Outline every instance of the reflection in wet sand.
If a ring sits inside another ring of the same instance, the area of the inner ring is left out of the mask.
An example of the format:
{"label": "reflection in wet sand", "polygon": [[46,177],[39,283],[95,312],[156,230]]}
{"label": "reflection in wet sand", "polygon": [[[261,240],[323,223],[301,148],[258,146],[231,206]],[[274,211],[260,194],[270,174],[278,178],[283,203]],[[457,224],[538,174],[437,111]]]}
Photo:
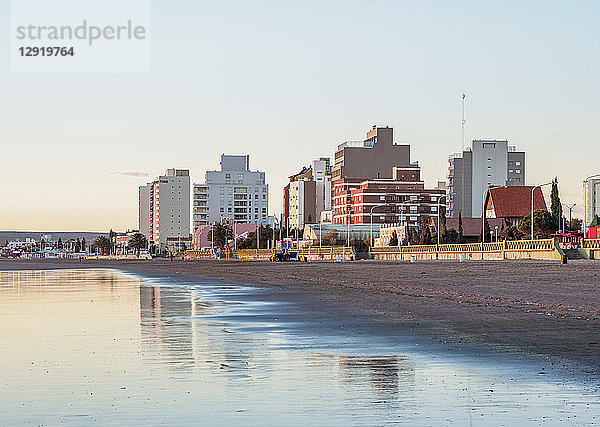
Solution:
{"label": "reflection in wet sand", "polygon": [[[529,366],[472,359],[458,360],[423,351],[418,353],[390,336],[344,334],[337,329],[310,326],[312,319],[295,312],[296,307],[265,303],[257,289],[143,279],[109,270],[41,271],[0,272],[0,425],[25,424],[118,424],[135,425],[158,424],[322,424],[339,425],[360,424],[379,425],[397,421],[414,425],[467,424],[473,420],[508,425],[527,423],[595,423],[600,412],[598,395],[575,381],[541,376]],[[292,325],[277,320],[284,310],[301,319]]]}
{"label": "reflection in wet sand", "polygon": [[414,369],[410,362],[404,357],[398,356],[373,356],[343,355],[338,357],[339,363],[339,377],[341,383],[350,386],[363,387],[366,383],[370,384],[374,391],[383,399],[392,399],[396,398],[398,393],[404,393],[412,389],[414,385]]}

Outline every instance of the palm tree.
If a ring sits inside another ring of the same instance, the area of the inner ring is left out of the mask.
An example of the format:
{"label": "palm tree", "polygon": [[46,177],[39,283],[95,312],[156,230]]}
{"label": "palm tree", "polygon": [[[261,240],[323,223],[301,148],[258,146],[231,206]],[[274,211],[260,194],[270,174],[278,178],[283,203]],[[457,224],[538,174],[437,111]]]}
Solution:
{"label": "palm tree", "polygon": [[128,243],[128,248],[132,249],[136,251],[136,255],[139,257],[141,249],[146,249],[148,244],[147,239],[143,234],[139,233],[135,233],[129,238]]}
{"label": "palm tree", "polygon": [[100,236],[94,241],[94,245],[100,252],[103,255],[107,253],[111,254],[110,253],[112,246],[110,239],[104,236]]}

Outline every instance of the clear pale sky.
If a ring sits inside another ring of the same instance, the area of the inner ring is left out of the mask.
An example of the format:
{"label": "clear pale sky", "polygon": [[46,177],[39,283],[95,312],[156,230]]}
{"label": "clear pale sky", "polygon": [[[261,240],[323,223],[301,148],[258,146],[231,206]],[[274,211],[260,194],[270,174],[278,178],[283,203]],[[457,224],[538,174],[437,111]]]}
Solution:
{"label": "clear pale sky", "polygon": [[446,176],[448,153],[460,150],[460,93],[467,93],[467,138],[508,138],[510,143],[527,152],[527,182],[537,184],[558,176],[563,202],[582,204],[581,182],[586,176],[600,172],[599,108],[600,90],[600,33],[597,25],[600,3],[596,1],[305,1],[301,2],[261,1],[202,2],[189,0],[152,1],[152,72],[147,75],[11,75],[8,62],[8,4],[2,3],[0,9],[0,84],[0,230],[97,230],[137,228],[137,187],[172,167],[191,169],[193,182],[202,182],[206,169],[217,169],[220,153],[250,153],[252,169],[266,170],[271,192],[270,213],[281,213],[281,190],[288,176],[319,156],[332,156],[338,143],[362,138],[373,124],[394,126],[396,141],[411,144],[411,158],[420,162],[428,187]]}

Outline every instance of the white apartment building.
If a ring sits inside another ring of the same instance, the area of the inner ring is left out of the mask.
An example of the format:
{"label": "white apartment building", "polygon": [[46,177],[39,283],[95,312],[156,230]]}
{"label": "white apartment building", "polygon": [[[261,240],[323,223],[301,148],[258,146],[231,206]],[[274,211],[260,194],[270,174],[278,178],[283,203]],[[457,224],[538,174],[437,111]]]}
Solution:
{"label": "white apartment building", "polygon": [[189,170],[167,169],[166,175],[158,177],[158,179],[144,186],[139,187],[139,231],[146,236],[150,244],[154,244],[159,252],[166,251],[167,238],[186,238],[190,236],[190,183]]}
{"label": "white apartment building", "polygon": [[313,178],[316,185],[316,217],[320,218],[322,211],[327,211],[331,210],[332,198],[332,170],[329,158],[321,158],[318,160],[314,160],[312,163]]}
{"label": "white apartment building", "polygon": [[490,186],[504,185],[515,186],[525,186],[525,153],[516,151],[515,147],[509,145],[508,140],[472,140],[471,147],[461,153],[451,155],[449,159],[448,186],[447,195],[448,217],[458,217],[459,212],[462,212],[462,217],[481,217],[484,194]]}
{"label": "white apartment building", "polygon": [[305,224],[314,224],[319,222],[321,217],[321,212],[331,210],[332,196],[332,171],[329,158],[321,158],[312,161],[310,167],[305,167],[298,173],[289,177],[290,182],[284,189],[284,198],[283,196],[285,222],[291,229],[303,229]]}
{"label": "white apartment building", "polygon": [[269,224],[268,209],[268,187],[266,183],[265,172],[251,171],[249,167],[249,155],[222,155],[221,157],[221,170],[215,171],[206,171],[205,184],[194,184],[193,195],[193,225],[194,231],[200,226],[222,221],[224,219],[230,219],[237,223],[262,224]]}
{"label": "white apartment building", "polygon": [[584,215],[585,227],[588,227],[591,221],[594,219],[595,215],[600,215],[600,178],[593,178],[583,182],[584,210]]}

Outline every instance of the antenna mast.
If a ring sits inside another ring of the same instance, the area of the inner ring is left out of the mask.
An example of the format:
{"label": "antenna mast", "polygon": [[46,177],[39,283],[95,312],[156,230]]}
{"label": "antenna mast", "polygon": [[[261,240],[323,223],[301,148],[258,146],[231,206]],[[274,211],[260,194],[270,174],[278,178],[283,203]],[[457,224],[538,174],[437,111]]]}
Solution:
{"label": "antenna mast", "polygon": [[466,96],[464,92],[462,95],[461,120],[461,150],[462,152],[465,148],[465,127],[466,123],[465,116],[465,100]]}

